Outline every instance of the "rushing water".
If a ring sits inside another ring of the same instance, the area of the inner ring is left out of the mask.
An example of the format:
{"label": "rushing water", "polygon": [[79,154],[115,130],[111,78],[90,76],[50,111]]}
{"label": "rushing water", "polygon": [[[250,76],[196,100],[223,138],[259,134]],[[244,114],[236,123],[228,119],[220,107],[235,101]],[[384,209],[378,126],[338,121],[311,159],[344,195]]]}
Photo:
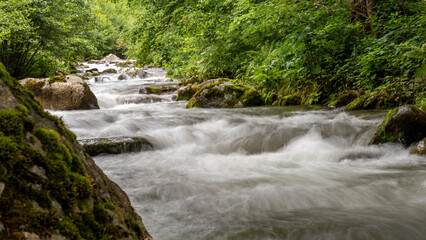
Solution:
{"label": "rushing water", "polygon": [[[163,85],[164,73],[158,69],[150,69],[151,78],[117,81],[118,74],[109,74],[110,79],[100,84],[90,80],[92,90],[98,98],[101,110],[56,112],[77,135],[79,139],[98,137],[129,136],[145,137],[154,145],[155,151],[97,156],[95,160],[108,176],[117,182],[128,194],[137,212],[141,215],[148,230],[157,240],[172,239],[409,239],[426,239],[426,158],[410,155],[401,145],[389,144],[378,146],[367,146],[368,142],[383,117],[383,112],[349,112],[319,108],[283,107],[263,107],[239,109],[185,109],[186,102],[172,101],[172,94],[153,97],[138,93],[142,86]],[[106,66],[90,65],[101,70]]]}

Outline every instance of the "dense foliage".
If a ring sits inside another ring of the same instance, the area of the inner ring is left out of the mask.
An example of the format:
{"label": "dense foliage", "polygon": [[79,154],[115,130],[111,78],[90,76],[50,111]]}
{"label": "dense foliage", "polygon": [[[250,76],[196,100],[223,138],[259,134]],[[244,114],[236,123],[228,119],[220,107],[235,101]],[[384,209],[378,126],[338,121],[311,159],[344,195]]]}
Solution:
{"label": "dense foliage", "polygon": [[264,88],[269,96],[299,92],[304,96],[304,103],[323,102],[337,90],[356,89],[362,91],[378,92],[380,87],[388,89],[392,92],[398,91],[410,101],[414,101],[414,96],[421,96],[416,100],[424,102],[426,35],[425,2],[421,0],[309,0],[305,1],[289,0],[214,0],[196,1],[132,0],[132,6],[138,12],[136,25],[127,37],[129,44],[129,54],[133,54],[142,64],[154,63],[167,67],[172,75],[187,78],[193,76],[204,78],[225,77],[238,78],[253,86]]}
{"label": "dense foliage", "polygon": [[99,58],[111,52],[118,51],[117,41],[124,27],[129,22],[123,20],[127,15],[122,13],[128,6],[124,3],[114,3],[104,0],[0,0],[0,60],[12,75],[19,78],[30,76],[34,77],[52,75],[55,70],[68,70],[71,64],[86,58]]}

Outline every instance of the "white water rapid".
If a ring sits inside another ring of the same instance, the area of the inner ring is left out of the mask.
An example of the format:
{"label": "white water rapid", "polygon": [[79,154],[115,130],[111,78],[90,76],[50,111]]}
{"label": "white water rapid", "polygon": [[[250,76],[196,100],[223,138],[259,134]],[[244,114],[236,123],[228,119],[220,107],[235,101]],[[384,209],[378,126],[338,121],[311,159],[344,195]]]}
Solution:
{"label": "white water rapid", "polygon": [[[101,155],[94,158],[97,164],[126,191],[149,232],[156,240],[179,239],[320,239],[328,240],[353,239],[413,240],[426,238],[426,158],[408,154],[408,150],[397,144],[386,144],[378,146],[367,146],[368,142],[383,117],[384,112],[349,112],[319,108],[287,107],[262,107],[238,109],[185,109],[186,101],[172,101],[173,94],[163,95],[147,95],[139,93],[139,89],[145,86],[172,84],[163,82],[165,75],[161,69],[148,69],[149,78],[117,81],[118,74],[106,74],[108,78],[101,84],[89,79],[90,87],[98,99],[101,109],[80,111],[57,111],[52,113],[62,117],[69,128],[76,133],[79,139],[99,137],[136,136],[145,138],[153,144],[155,151],[111,155]],[[89,65],[100,70],[108,67],[101,65]]]}

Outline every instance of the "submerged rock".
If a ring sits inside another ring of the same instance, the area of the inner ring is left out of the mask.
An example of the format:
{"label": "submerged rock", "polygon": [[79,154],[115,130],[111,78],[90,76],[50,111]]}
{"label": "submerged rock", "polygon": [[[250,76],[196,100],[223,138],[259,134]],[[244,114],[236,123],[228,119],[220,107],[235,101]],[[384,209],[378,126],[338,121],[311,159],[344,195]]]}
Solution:
{"label": "submerged rock", "polygon": [[32,91],[40,101],[44,108],[54,110],[66,110],[89,109],[99,109],[97,99],[85,81],[79,77],[71,75],[67,76],[58,76],[42,79],[35,79],[29,78],[20,81],[20,84]]}
{"label": "submerged rock", "polygon": [[379,127],[373,138],[370,142],[370,144],[376,144],[390,142],[397,142],[401,143],[407,147],[414,143],[415,143],[426,137],[426,113],[422,111],[413,105],[405,105],[389,112],[382,123]]}
{"label": "submerged rock", "polygon": [[104,153],[109,154],[117,154],[129,152],[136,152],[153,150],[153,145],[144,138],[132,137],[133,138],[127,137],[117,137],[113,138],[99,138],[91,139],[79,140],[79,143],[84,147],[86,151],[89,155],[94,156]]}
{"label": "submerged rock", "polygon": [[191,98],[186,107],[189,108],[195,107],[208,108],[233,108],[255,106],[259,106],[264,105],[263,99],[259,92],[246,86],[229,82],[224,79],[215,82],[209,85],[203,87]]}
{"label": "submerged rock", "polygon": [[127,196],[116,183],[110,180],[88,155],[84,151],[80,144],[75,141],[75,135],[67,129],[62,121],[45,111],[31,93],[8,75],[0,62],[0,207],[0,239],[136,239],[151,239],[143,225],[142,220],[135,212]]}
{"label": "submerged rock", "polygon": [[426,155],[426,137],[424,138],[420,141],[418,142],[411,148],[410,152],[411,154],[422,155]]}

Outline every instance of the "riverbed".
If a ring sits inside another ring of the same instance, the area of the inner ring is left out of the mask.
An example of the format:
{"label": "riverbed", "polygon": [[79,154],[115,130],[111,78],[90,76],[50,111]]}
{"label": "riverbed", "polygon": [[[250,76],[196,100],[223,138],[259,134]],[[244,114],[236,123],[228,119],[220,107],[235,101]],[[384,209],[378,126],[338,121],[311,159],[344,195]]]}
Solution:
{"label": "riverbed", "polygon": [[[139,93],[139,89],[148,86],[176,85],[166,78],[163,69],[147,69],[147,77],[118,81],[118,74],[106,74],[103,81],[88,80],[91,89],[97,97],[101,108],[97,110],[71,111],[57,111],[52,113],[61,116],[68,127],[81,139],[104,137],[144,137],[154,145],[153,151],[112,155],[101,155],[93,158],[110,178],[118,183],[128,195],[134,207],[152,236],[157,240],[176,239],[416,239],[426,239],[426,158],[409,154],[401,144],[385,144],[378,146],[368,146],[369,141],[386,113],[379,111],[357,111],[351,112],[323,107],[261,107],[234,109],[185,109],[186,101],[173,101],[175,93],[169,93],[157,96]],[[107,66],[90,64],[102,71]]]}

